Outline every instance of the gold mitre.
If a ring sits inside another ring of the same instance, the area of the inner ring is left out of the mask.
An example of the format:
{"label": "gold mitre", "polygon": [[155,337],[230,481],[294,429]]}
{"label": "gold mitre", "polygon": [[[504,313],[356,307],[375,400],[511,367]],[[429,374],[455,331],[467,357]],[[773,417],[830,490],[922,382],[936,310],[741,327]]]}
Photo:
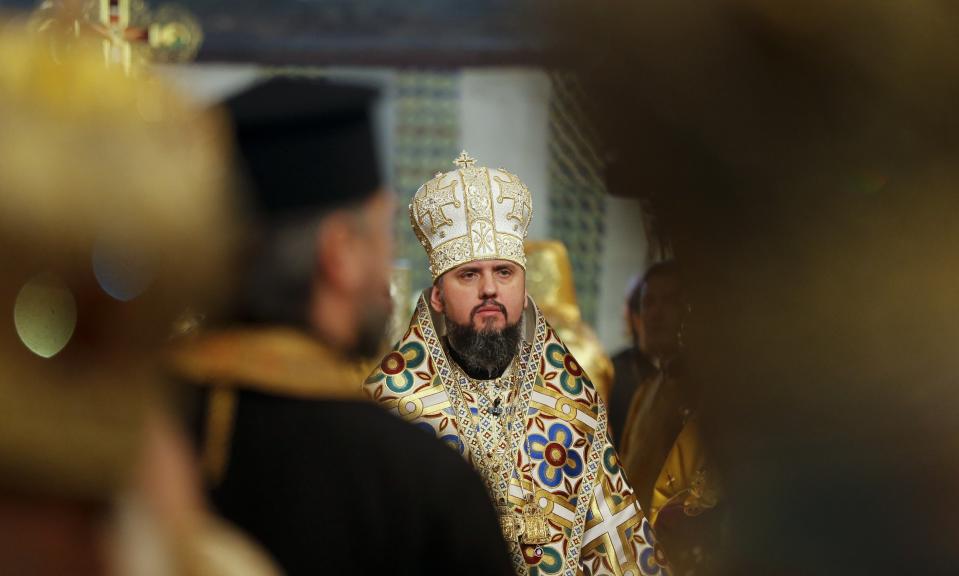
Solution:
{"label": "gold mitre", "polygon": [[434,280],[450,269],[468,262],[498,259],[513,261],[526,269],[526,259],[523,244],[532,214],[531,196],[529,190],[518,177],[504,170],[475,166],[475,160],[464,151],[453,161],[458,169],[445,173],[439,173],[417,190],[409,207],[411,226],[426,251],[430,261],[430,269]]}

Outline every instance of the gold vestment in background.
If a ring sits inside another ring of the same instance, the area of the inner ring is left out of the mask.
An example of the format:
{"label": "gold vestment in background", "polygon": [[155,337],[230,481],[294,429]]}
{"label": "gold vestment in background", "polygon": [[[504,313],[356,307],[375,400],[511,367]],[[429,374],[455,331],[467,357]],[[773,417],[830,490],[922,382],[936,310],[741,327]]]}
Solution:
{"label": "gold vestment in background", "polygon": [[605,403],[614,376],[613,365],[593,329],[582,319],[576,296],[572,270],[567,250],[562,242],[555,240],[528,240],[525,244],[527,259],[527,289],[530,296],[537,302],[541,311],[573,355],[577,358]]}

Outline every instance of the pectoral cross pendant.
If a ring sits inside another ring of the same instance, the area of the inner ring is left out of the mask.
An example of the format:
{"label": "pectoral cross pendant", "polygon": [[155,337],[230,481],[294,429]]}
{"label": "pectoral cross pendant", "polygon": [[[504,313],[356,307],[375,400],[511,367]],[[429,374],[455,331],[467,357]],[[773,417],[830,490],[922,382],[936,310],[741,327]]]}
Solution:
{"label": "pectoral cross pendant", "polygon": [[534,500],[531,494],[524,505],[522,517],[523,531],[520,539],[522,544],[531,545],[540,545],[549,543],[550,539],[548,520],[545,513]]}
{"label": "pectoral cross pendant", "polygon": [[509,542],[512,541],[516,541],[518,535],[517,524],[512,507],[508,505],[501,504],[497,506],[497,511],[501,529],[504,539]]}

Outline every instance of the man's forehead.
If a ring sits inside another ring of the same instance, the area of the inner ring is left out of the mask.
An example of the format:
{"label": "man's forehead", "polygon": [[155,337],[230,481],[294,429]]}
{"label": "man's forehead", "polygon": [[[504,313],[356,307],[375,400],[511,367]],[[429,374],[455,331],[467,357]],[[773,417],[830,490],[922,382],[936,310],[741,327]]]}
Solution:
{"label": "man's forehead", "polygon": [[453,268],[448,272],[453,272],[453,273],[466,270],[476,270],[506,268],[513,268],[517,269],[522,268],[517,264],[508,260],[479,260],[465,263]]}

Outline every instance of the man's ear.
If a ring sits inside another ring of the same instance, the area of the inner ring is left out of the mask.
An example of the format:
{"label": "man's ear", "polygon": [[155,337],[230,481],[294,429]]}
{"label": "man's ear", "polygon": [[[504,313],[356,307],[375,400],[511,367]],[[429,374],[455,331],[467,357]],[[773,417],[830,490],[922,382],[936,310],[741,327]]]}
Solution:
{"label": "man's ear", "polygon": [[318,228],[315,236],[316,248],[316,266],[323,283],[336,290],[352,292],[360,289],[364,281],[363,267],[359,264],[364,257],[361,244],[348,215],[335,213],[326,217]]}
{"label": "man's ear", "polygon": [[522,272],[524,288],[524,298],[523,309],[526,310],[529,305],[529,296],[527,288],[526,279],[526,271],[524,267],[520,267],[521,272]]}
{"label": "man's ear", "polygon": [[440,288],[435,284],[431,287],[430,298],[430,302],[431,306],[436,313],[444,313],[444,303],[441,296]]}

